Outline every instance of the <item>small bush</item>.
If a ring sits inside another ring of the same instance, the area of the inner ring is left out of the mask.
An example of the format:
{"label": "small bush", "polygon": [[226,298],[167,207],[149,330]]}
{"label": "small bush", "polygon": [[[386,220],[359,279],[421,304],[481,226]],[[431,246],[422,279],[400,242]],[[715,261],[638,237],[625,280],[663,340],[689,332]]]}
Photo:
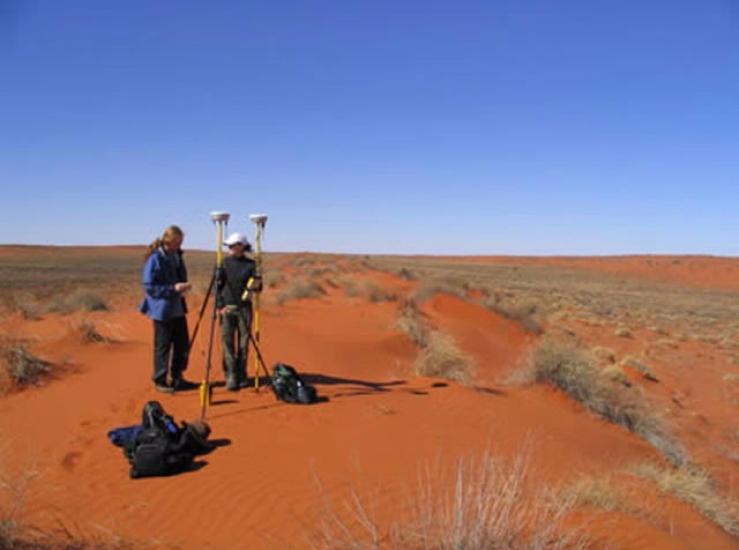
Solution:
{"label": "small bush", "polygon": [[620,364],[622,367],[626,367],[631,368],[637,371],[644,378],[653,382],[659,382],[659,380],[648,365],[637,359],[629,356],[627,356],[622,360]]}
{"label": "small bush", "polygon": [[465,299],[470,286],[465,280],[454,277],[439,277],[426,281],[411,294],[411,299],[419,303],[424,302],[439,293],[445,293]]}
{"label": "small bush", "polygon": [[397,299],[396,295],[384,289],[373,281],[366,279],[357,282],[347,279],[344,283],[345,294],[350,297],[354,297],[365,296],[370,302],[375,303],[386,301],[393,301]]}
{"label": "small bush", "polygon": [[77,325],[77,331],[81,336],[84,343],[109,343],[110,339],[99,333],[95,325],[92,321],[85,319]]}
{"label": "small bush", "polygon": [[277,303],[281,305],[288,301],[309,298],[319,298],[327,293],[318,282],[305,278],[298,278],[292,280],[285,288],[278,293],[277,298]]}
{"label": "small bush", "polygon": [[429,335],[427,343],[421,350],[414,364],[414,370],[417,375],[431,377],[448,379],[462,383],[469,383],[473,377],[475,366],[471,358],[459,350],[451,336],[433,330]]}
{"label": "small bush", "polygon": [[286,278],[284,274],[280,271],[276,270],[268,270],[263,275],[263,287],[271,289],[280,286],[286,282]]}
{"label": "small bush", "polygon": [[90,291],[83,290],[79,290],[67,295],[62,295],[58,296],[49,303],[48,310],[52,312],[66,314],[78,311],[84,311],[88,312],[97,311],[107,311],[109,308],[107,302],[100,296]]}
{"label": "small bush", "polygon": [[5,337],[0,340],[0,357],[5,374],[14,385],[19,386],[24,386],[33,384],[39,381],[42,377],[50,372],[51,364],[33,355],[26,347],[24,343],[18,340]]}
{"label": "small bush", "polygon": [[454,550],[532,548],[536,549],[585,548],[589,541],[580,527],[564,520],[572,509],[572,500],[565,497],[556,499],[552,489],[538,485],[534,489],[527,481],[532,474],[527,454],[520,454],[514,461],[505,461],[487,453],[479,459],[459,459],[453,472],[424,470],[419,474],[417,490],[408,492],[408,502],[403,503],[403,512],[387,525],[375,520],[373,509],[356,491],[352,491],[352,499],[335,510],[330,505],[321,514],[322,522],[319,539],[311,545],[320,548],[352,548],[356,549],[399,548]]}
{"label": "small bush", "polygon": [[623,426],[643,438],[658,449],[675,464],[680,465],[684,462],[683,450],[664,429],[660,420],[644,402],[636,394],[625,389],[619,390],[598,375],[595,359],[591,355],[579,349],[550,340],[544,340],[535,347],[530,357],[528,367],[528,377],[537,382],[550,384],[560,389],[595,413],[609,421]]}
{"label": "small bush", "polygon": [[674,469],[664,469],[652,463],[635,465],[631,469],[635,475],[654,481],[660,491],[672,494],[681,500],[689,504],[728,533],[734,536],[739,536],[739,502],[733,499],[723,497],[717,493],[714,481],[706,471],[694,465],[687,465]]}
{"label": "small bush", "polygon": [[518,302],[513,299],[504,299],[500,295],[494,294],[484,301],[484,306],[499,315],[522,324],[525,329],[534,334],[543,334],[543,328],[535,316],[539,307],[534,303],[530,301],[522,302]]}
{"label": "small bush", "polygon": [[407,268],[403,267],[396,272],[396,274],[402,279],[408,281],[413,281],[417,279],[417,278],[413,272]]}
{"label": "small bush", "polygon": [[396,323],[397,327],[406,334],[417,347],[425,347],[428,343],[428,332],[415,302],[411,301],[407,301],[400,307],[400,314]]}

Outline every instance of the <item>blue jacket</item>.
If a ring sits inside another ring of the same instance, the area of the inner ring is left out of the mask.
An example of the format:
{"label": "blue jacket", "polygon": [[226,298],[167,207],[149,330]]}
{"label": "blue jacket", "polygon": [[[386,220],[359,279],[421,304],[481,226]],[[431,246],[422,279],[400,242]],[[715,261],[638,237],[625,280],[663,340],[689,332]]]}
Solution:
{"label": "blue jacket", "polygon": [[142,279],[145,296],[139,307],[140,311],[145,314],[153,320],[162,321],[184,316],[187,310],[184,298],[174,290],[175,283],[187,281],[187,271],[181,253],[173,254],[168,254],[160,247],[148,257],[144,266]]}

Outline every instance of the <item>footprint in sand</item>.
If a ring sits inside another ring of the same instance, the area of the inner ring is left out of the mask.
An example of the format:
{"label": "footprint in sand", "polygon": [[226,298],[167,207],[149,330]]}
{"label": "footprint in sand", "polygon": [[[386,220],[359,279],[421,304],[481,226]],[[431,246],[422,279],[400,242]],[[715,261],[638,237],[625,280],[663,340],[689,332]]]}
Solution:
{"label": "footprint in sand", "polygon": [[64,469],[68,471],[73,471],[76,466],[81,458],[82,457],[82,453],[74,451],[65,454],[61,461],[61,464]]}

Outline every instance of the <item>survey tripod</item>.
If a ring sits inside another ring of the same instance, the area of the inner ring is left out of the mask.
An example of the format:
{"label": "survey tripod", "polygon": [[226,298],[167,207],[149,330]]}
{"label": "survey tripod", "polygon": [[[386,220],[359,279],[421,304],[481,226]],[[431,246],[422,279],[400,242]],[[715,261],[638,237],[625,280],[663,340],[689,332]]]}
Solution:
{"label": "survey tripod", "polygon": [[[225,212],[212,212],[210,216],[212,221],[216,224],[217,232],[217,253],[216,264],[191,337],[189,343],[189,349],[192,349],[211,296],[214,291],[218,292],[225,276],[223,268],[223,231],[231,215]],[[214,297],[213,301],[211,321],[207,346],[205,371],[204,378],[200,386],[199,396],[200,402],[200,418],[204,420],[207,408],[211,405],[212,393],[212,388],[210,380],[210,374],[212,365],[215,328],[217,320],[217,301]],[[268,379],[270,379],[261,351],[251,332],[251,327],[247,336],[247,346],[249,342],[254,348],[258,362]],[[255,373],[255,378],[259,377],[258,369]]]}

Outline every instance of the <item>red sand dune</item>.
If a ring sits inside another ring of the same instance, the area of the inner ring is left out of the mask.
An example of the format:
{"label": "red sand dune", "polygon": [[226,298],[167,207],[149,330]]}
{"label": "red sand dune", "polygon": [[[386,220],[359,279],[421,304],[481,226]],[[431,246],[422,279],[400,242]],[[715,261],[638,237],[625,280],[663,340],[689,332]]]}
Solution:
{"label": "red sand dune", "polygon": [[[0,399],[0,432],[7,443],[2,460],[8,472],[38,472],[28,487],[27,520],[50,527],[60,522],[86,534],[113,533],[134,540],[148,540],[153,531],[162,544],[185,548],[263,548],[304,547],[326,513],[325,502],[339,508],[349,501],[352,487],[369,496],[377,521],[388,523],[408,500],[419,470],[429,465],[449,469],[460,456],[478,456],[488,449],[508,458],[530,447],[532,471],[539,482],[566,482],[581,473],[614,471],[633,461],[662,460],[653,448],[624,429],[600,420],[563,395],[546,387],[504,388],[499,383],[501,376],[519,362],[535,338],[513,322],[450,296],[436,296],[423,308],[433,324],[451,334],[478,365],[480,378],[476,386],[466,387],[412,376],[411,368],[417,349],[395,326],[397,304],[389,302],[371,304],[336,289],[323,298],[276,305],[267,300],[263,325],[263,350],[269,364],[282,360],[315,377],[319,393],[329,401],[305,408],[277,402],[268,388],[231,393],[217,387],[208,416],[215,438],[228,438],[231,443],[202,458],[206,464],[200,470],[168,478],[131,481],[121,452],[107,441],[105,433],[113,427],[137,423],[144,402],[158,398],[177,419],[192,419],[198,415],[197,391],[167,396],[155,393],[150,382],[152,329],[149,321],[134,311],[136,300],[132,295],[128,310],[89,314],[103,334],[114,334],[121,342],[109,344],[81,344],[73,329],[80,316],[50,316],[40,321],[7,320],[1,328],[7,332],[38,339],[33,350],[55,361],[71,360],[70,370],[58,379]],[[686,505],[652,495],[655,507],[668,505],[673,534],[630,516],[615,514],[592,528],[617,546],[735,548],[735,541]],[[202,332],[194,349],[188,376],[199,381],[203,373],[206,330]],[[410,285],[386,274],[371,275],[384,283],[406,291]],[[632,274],[639,271],[629,263],[624,269]],[[604,267],[596,259],[588,267]],[[214,375],[222,378],[216,361]]]}

